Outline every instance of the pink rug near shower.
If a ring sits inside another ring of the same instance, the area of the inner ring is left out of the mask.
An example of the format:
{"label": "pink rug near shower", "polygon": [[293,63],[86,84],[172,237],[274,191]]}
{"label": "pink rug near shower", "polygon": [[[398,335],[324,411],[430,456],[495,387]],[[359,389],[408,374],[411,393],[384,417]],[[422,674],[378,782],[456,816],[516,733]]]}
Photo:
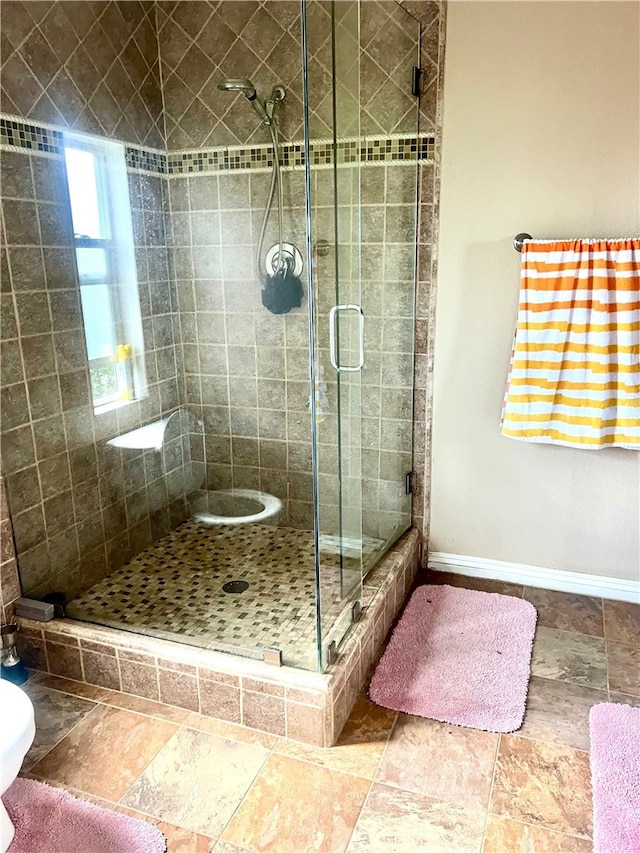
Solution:
{"label": "pink rug near shower", "polygon": [[457,725],[494,732],[509,732],[517,730],[523,722],[530,671],[530,661],[537,617],[536,609],[527,601],[508,596],[456,588],[446,585],[420,586],[412,596],[373,675],[369,693],[371,700],[384,707]]}
{"label": "pink rug near shower", "polygon": [[53,787],[34,780],[17,778],[1,798],[15,827],[15,837],[7,853],[165,853],[167,844],[164,836],[157,827],[145,822],[78,799],[62,789]]}
{"label": "pink rug near shower", "polygon": [[593,796],[594,828],[594,853],[638,853],[640,849],[640,709],[622,704],[603,703],[592,707],[590,713],[590,756]]}

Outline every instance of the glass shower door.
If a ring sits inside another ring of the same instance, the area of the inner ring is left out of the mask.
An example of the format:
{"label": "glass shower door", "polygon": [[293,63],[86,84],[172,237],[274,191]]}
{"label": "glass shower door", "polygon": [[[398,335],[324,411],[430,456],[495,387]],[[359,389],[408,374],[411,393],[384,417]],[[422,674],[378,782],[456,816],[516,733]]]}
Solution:
{"label": "glass shower door", "polygon": [[304,83],[306,166],[308,209],[308,249],[313,268],[310,298],[312,362],[313,431],[316,553],[317,623],[319,666],[325,669],[357,614],[362,601],[361,374],[364,362],[364,317],[361,307],[360,242],[360,105],[359,0],[326,3],[311,0],[303,3],[305,66]]}

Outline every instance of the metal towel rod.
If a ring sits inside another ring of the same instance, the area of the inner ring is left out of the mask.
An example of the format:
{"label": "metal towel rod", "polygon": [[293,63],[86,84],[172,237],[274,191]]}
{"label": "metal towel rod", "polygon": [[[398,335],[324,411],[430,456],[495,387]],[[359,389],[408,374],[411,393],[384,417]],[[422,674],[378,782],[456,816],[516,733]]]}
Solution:
{"label": "metal towel rod", "polygon": [[525,232],[521,232],[514,237],[513,243],[514,249],[519,252],[522,252],[523,244],[525,240],[532,239],[532,235]]}

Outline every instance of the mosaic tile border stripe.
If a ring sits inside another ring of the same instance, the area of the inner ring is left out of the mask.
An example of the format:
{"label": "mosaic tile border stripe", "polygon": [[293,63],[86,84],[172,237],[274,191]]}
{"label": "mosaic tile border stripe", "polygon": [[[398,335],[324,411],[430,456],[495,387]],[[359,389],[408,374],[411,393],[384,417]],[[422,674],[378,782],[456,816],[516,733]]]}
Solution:
{"label": "mosaic tile border stripe", "polygon": [[[339,141],[336,149],[338,165],[385,163],[400,163],[433,160],[435,152],[435,139],[433,135],[403,135],[383,137],[366,137],[362,139],[347,139]],[[273,165],[273,153],[270,145],[251,147],[244,146],[173,152],[168,154],[168,176],[206,172],[267,170]],[[283,168],[302,169],[305,165],[305,152],[303,142],[283,143],[280,147],[280,161]],[[334,162],[334,146],[332,141],[319,140],[310,142],[311,168],[330,167]]]}
{"label": "mosaic tile border stripe", "polygon": [[164,175],[167,173],[167,156],[164,152],[160,152],[153,150],[147,150],[130,146],[125,146],[125,156],[127,168],[132,171]]}
{"label": "mosaic tile border stripe", "polygon": [[[255,146],[235,146],[165,153],[157,150],[125,145],[126,167],[132,171],[171,176],[216,172],[269,170],[273,164],[273,152],[270,144]],[[346,166],[356,163],[371,164],[406,163],[432,161],[435,154],[435,139],[433,135],[412,135],[382,136],[340,140],[335,149],[338,165]],[[64,131],[51,125],[23,121],[16,117],[0,114],[0,149],[19,150],[39,156],[63,156],[63,143]],[[334,164],[334,146],[332,140],[318,140],[310,142],[311,168],[328,168]],[[302,141],[280,145],[280,161],[283,169],[304,169],[306,152]]]}
{"label": "mosaic tile border stripe", "polygon": [[4,148],[19,148],[35,153],[62,156],[62,148],[63,132],[44,125],[28,123],[6,116],[0,116],[0,145]]}
{"label": "mosaic tile border stripe", "polygon": [[[37,156],[64,157],[64,131],[51,125],[25,122],[15,117],[0,113],[0,150],[13,150],[18,149]],[[167,157],[165,153],[154,149],[146,149],[131,145],[125,144],[125,158],[128,170],[164,175],[167,171]]]}

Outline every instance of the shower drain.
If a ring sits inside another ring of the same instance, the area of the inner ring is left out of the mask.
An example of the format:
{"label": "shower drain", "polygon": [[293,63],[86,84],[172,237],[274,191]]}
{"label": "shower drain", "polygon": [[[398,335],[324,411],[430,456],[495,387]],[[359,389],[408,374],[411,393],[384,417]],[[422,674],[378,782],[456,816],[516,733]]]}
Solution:
{"label": "shower drain", "polygon": [[222,588],[225,593],[241,593],[245,591],[249,587],[249,583],[245,581],[239,580],[234,581],[230,581],[224,584]]}

